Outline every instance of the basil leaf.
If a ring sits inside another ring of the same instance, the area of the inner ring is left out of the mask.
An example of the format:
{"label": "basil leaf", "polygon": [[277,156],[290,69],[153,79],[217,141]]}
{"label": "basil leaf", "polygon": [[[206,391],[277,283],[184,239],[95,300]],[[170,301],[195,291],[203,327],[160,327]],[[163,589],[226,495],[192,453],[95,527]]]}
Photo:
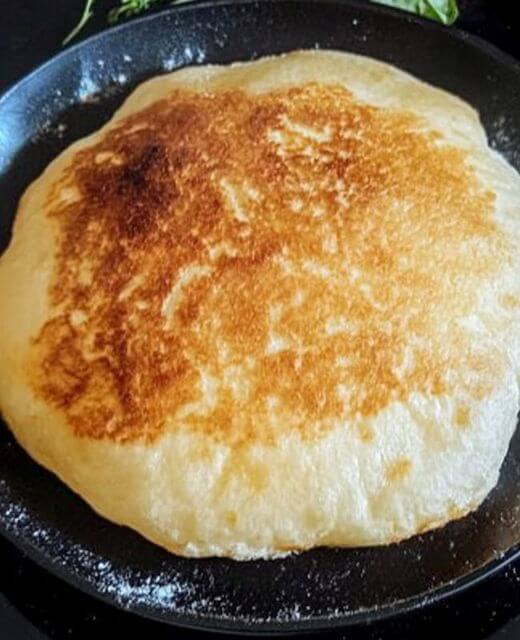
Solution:
{"label": "basil leaf", "polygon": [[446,25],[451,24],[457,19],[459,14],[456,0],[373,0],[376,2],[411,12],[437,21]]}

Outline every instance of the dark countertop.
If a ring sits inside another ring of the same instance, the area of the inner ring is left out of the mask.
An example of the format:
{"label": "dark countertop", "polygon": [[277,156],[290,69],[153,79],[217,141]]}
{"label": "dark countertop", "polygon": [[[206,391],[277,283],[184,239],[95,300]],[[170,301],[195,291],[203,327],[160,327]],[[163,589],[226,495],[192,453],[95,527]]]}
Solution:
{"label": "dark countertop", "polygon": [[[133,633],[159,640],[170,638],[195,638],[202,634],[147,621],[112,608],[81,593],[45,572],[0,537],[0,640],[77,640],[112,637],[116,633],[123,635]],[[388,622],[353,632],[335,633],[328,637],[356,640],[436,640],[450,631],[467,640],[520,640],[520,561],[446,603],[411,614],[404,620]],[[77,20],[84,0],[53,0],[50,4],[37,0],[0,0],[0,92],[40,63],[59,51],[61,41]],[[511,0],[460,0],[462,15],[458,26],[487,39],[520,59],[520,24],[516,20]],[[98,0],[96,16],[81,34],[82,39],[105,27],[104,12],[111,3],[107,0]],[[206,635],[210,638],[224,636]]]}

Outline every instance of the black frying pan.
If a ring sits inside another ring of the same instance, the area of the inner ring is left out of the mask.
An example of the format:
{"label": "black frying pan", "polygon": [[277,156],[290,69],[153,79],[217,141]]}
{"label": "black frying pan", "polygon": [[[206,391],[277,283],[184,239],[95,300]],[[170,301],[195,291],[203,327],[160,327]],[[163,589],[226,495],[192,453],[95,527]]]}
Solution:
{"label": "black frying pan", "polygon": [[[210,629],[256,632],[313,630],[356,624],[397,614],[449,596],[491,574],[520,553],[520,435],[515,436],[498,486],[478,512],[445,528],[398,545],[362,550],[319,549],[282,560],[241,563],[219,559],[189,560],[172,556],[126,528],[117,527],[98,517],[58,480],[30,460],[1,424],[0,429],[0,530],[37,562],[79,588],[112,603],[161,621]],[[183,6],[111,30],[62,53],[15,86],[0,99],[0,249],[7,245],[14,212],[22,191],[61,149],[100,126],[136,84],[150,76],[185,65],[203,62],[227,63],[307,47],[337,48],[373,56],[392,63],[463,97],[478,109],[492,142],[520,170],[520,67],[515,61],[475,38],[397,12],[361,2],[278,1],[246,2],[210,2]]]}

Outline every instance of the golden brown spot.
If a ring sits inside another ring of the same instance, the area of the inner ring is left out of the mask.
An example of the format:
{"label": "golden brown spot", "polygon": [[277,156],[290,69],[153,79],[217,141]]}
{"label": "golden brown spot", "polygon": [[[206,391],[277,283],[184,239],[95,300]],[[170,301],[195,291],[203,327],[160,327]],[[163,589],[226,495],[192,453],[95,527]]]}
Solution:
{"label": "golden brown spot", "polygon": [[[235,91],[209,95],[177,90],[163,100],[121,122],[92,147],[77,153],[70,168],[52,191],[47,210],[57,224],[59,241],[51,297],[53,316],[35,340],[36,390],[64,414],[77,435],[126,441],[155,438],[167,428],[194,430],[235,446],[256,441],[271,443],[291,431],[306,439],[320,437],[340,421],[373,416],[395,401],[405,401],[412,392],[437,395],[461,388],[473,395],[488,393],[497,370],[493,355],[474,345],[456,321],[473,311],[481,281],[494,276],[505,246],[492,220],[494,196],[480,186],[462,151],[438,143],[439,135],[422,131],[415,116],[361,105],[342,87],[310,84],[260,95]],[[73,189],[80,197],[71,202],[58,197],[63,188]]]}
{"label": "golden brown spot", "polygon": [[190,461],[197,462],[201,462],[210,463],[212,459],[214,453],[209,443],[202,441],[196,441],[190,448],[187,456]]}
{"label": "golden brown spot", "polygon": [[254,492],[261,492],[266,488],[268,479],[266,470],[264,466],[258,463],[249,463],[245,470],[245,478]]}
{"label": "golden brown spot", "polygon": [[459,519],[466,516],[474,507],[462,509],[458,506],[454,504],[451,504],[448,510],[449,519],[454,520]]}
{"label": "golden brown spot", "polygon": [[403,458],[395,461],[389,465],[386,471],[386,478],[389,483],[393,483],[398,482],[406,478],[410,471],[412,466],[412,464],[410,460]]}
{"label": "golden brown spot", "polygon": [[468,507],[463,509],[453,503],[448,506],[447,515],[444,519],[428,519],[424,520],[418,524],[417,531],[419,533],[424,533],[446,525],[446,523],[455,520],[465,517],[473,510],[478,507],[478,504],[472,504]]}
{"label": "golden brown spot", "polygon": [[230,484],[240,477],[242,483],[250,489],[251,493],[261,493],[267,486],[268,480],[267,471],[263,464],[251,459],[245,451],[239,446],[232,452],[224,465],[216,483],[213,488],[213,494],[215,499],[219,498],[228,491]]}
{"label": "golden brown spot", "polygon": [[439,528],[443,526],[450,520],[449,516],[442,520],[438,519],[426,519],[417,524],[417,533],[420,534]]}
{"label": "golden brown spot", "polygon": [[374,441],[374,433],[371,427],[364,423],[363,423],[358,426],[359,436],[363,442],[368,443]]}
{"label": "golden brown spot", "polygon": [[238,519],[236,512],[232,511],[228,511],[225,516],[225,520],[227,525],[231,528],[235,527],[236,523],[237,523]]}
{"label": "golden brown spot", "polygon": [[470,409],[466,406],[458,406],[456,412],[456,424],[458,427],[465,428],[469,426],[470,422]]}
{"label": "golden brown spot", "polygon": [[314,508],[307,508],[304,512],[304,520],[306,529],[318,529],[323,526],[324,518],[323,513],[318,510]]}
{"label": "golden brown spot", "polygon": [[509,310],[514,310],[520,308],[520,297],[510,294],[505,294],[500,296],[499,301],[501,305],[505,308]]}

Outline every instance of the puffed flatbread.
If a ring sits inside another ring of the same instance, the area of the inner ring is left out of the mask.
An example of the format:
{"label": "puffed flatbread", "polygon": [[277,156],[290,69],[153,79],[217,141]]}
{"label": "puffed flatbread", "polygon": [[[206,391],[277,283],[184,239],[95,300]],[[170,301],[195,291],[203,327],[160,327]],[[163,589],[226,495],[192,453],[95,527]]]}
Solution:
{"label": "puffed flatbread", "polygon": [[158,545],[185,556],[267,557],[317,546],[382,545],[437,527],[476,508],[494,486],[516,424],[520,351],[520,178],[488,144],[477,114],[464,102],[389,65],[364,57],[332,51],[302,51],[245,64],[186,68],[141,84],[103,128],[64,151],[27,190],[20,203],[10,246],[0,260],[0,409],[20,444],[107,519],[133,528]]}

